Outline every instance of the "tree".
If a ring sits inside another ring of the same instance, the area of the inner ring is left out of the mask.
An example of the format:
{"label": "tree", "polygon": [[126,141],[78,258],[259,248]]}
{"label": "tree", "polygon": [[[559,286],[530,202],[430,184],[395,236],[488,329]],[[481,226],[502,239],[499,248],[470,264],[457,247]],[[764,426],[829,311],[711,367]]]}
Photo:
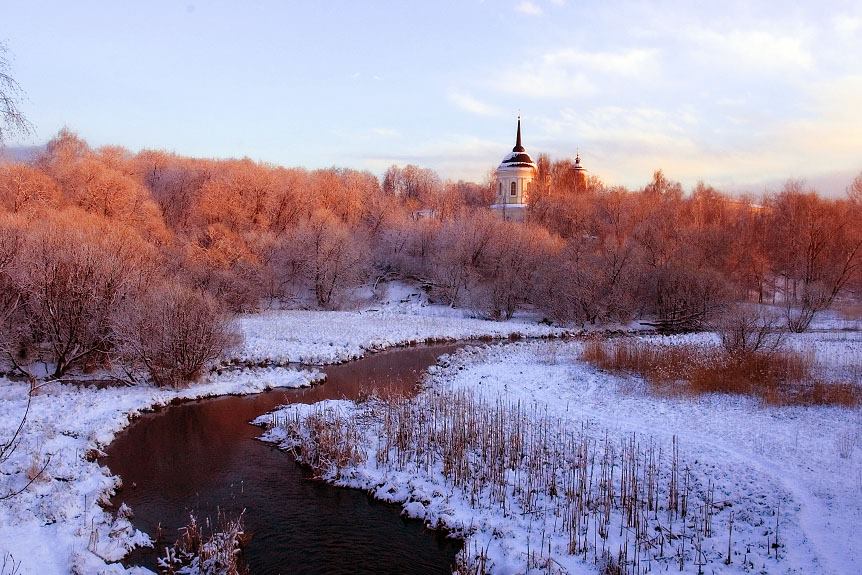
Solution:
{"label": "tree", "polygon": [[284,262],[296,262],[300,267],[299,273],[313,294],[317,305],[324,308],[331,308],[340,306],[348,289],[359,285],[367,276],[371,255],[367,246],[356,233],[329,211],[321,209],[314,212],[309,219],[301,224],[293,235],[285,239],[285,246],[291,255],[285,255]]}
{"label": "tree", "polygon": [[542,263],[553,257],[557,250],[557,243],[544,228],[505,221],[500,221],[495,228],[494,238],[489,247],[488,253],[481,263],[479,270],[480,282],[473,301],[474,308],[483,310],[492,319],[510,319],[533,295],[536,278]]}
{"label": "tree", "polygon": [[25,226],[21,220],[20,216],[0,215],[0,353],[14,364],[20,354],[20,346],[23,322],[24,297],[18,279]]}
{"label": "tree", "polygon": [[862,206],[862,172],[856,176],[850,186],[848,187],[847,192],[849,198],[854,204]]}
{"label": "tree", "polygon": [[768,247],[775,275],[782,280],[782,294],[785,305],[789,330],[796,332],[805,331],[817,313],[828,308],[862,267],[862,239],[857,210],[849,200],[827,200],[819,197],[814,190],[805,187],[800,181],[789,181],[782,192],[768,200],[770,234],[768,238]]}
{"label": "tree", "polygon": [[37,214],[51,208],[59,206],[61,195],[53,179],[36,168],[25,164],[12,163],[10,164],[0,165],[0,211],[15,213]]}
{"label": "tree", "polygon": [[171,283],[167,283],[146,291],[117,314],[113,327],[117,334],[119,351],[130,364],[143,366],[155,385],[176,387],[197,381],[202,376],[207,365],[221,357],[226,350],[237,343],[238,337],[232,329],[227,316],[214,298],[204,292]]}
{"label": "tree", "polygon": [[115,341],[111,326],[115,314],[142,290],[152,273],[153,256],[144,241],[131,229],[114,225],[76,209],[40,221],[31,231],[23,247],[16,283],[22,292],[27,308],[26,318],[31,333],[45,344],[53,370],[51,378],[60,378],[72,368],[103,364],[113,350]]}
{"label": "tree", "polygon": [[0,43],[0,147],[10,138],[15,135],[22,136],[29,134],[32,127],[18,107],[23,97],[23,92],[16,80],[11,75],[11,67],[7,57],[8,51],[5,43]]}
{"label": "tree", "polygon": [[426,272],[435,288],[435,293],[441,297],[445,303],[451,306],[464,303],[465,297],[479,279],[479,269],[483,266],[496,235],[495,230],[502,220],[487,211],[470,214],[463,214],[458,218],[447,222],[443,225],[430,250],[429,264]]}

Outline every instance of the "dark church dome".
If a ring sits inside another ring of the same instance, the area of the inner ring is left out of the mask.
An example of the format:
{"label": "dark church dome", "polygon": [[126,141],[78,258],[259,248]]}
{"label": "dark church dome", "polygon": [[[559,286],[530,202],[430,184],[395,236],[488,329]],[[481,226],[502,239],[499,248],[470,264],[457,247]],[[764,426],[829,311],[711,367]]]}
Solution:
{"label": "dark church dome", "polygon": [[519,115],[517,126],[516,144],[513,148],[511,153],[506,156],[501,163],[501,167],[536,167],[531,157],[526,152],[521,139],[521,130],[520,117]]}

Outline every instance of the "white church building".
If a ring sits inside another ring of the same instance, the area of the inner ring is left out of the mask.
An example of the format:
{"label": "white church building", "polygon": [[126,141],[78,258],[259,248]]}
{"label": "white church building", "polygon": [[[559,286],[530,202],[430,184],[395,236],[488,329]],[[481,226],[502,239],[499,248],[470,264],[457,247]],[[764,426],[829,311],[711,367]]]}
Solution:
{"label": "white church building", "polygon": [[516,143],[511,152],[503,160],[495,172],[495,184],[496,192],[495,201],[491,208],[498,211],[503,218],[519,221],[523,221],[526,215],[527,202],[531,190],[532,184],[537,172],[537,167],[522,145],[521,128],[521,120],[518,116]]}

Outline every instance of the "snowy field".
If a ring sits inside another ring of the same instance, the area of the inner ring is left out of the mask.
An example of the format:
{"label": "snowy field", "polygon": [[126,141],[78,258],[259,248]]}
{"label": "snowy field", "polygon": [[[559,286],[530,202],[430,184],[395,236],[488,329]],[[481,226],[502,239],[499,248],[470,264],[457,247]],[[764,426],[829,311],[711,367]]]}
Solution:
{"label": "snowy field", "polygon": [[[426,390],[414,401],[427,404],[435,394],[468,393],[493,405],[513,405],[537,418],[556,420],[596,447],[607,441],[621,445],[636,437],[641,449],[650,444],[665,461],[677,437],[681,465],[691,470],[692,509],[711,498],[711,534],[693,539],[688,547],[669,536],[662,558],[641,562],[639,569],[680,571],[679,554],[686,555],[682,572],[697,573],[702,562],[705,573],[799,573],[856,574],[862,572],[862,415],[859,410],[831,407],[768,407],[751,398],[719,394],[694,397],[655,396],[639,378],[621,378],[598,371],[579,360],[580,342],[534,341],[461,350],[430,370]],[[409,462],[395,465],[381,444],[385,406],[373,401],[356,406],[342,401],[315,407],[287,406],[274,415],[283,424],[268,431],[265,437],[287,448],[298,444],[295,421],[313,413],[354,420],[365,433],[364,461],[326,475],[333,483],[365,489],[379,498],[403,503],[405,513],[469,536],[468,551],[485,555],[493,573],[524,573],[529,566],[538,572],[595,573],[598,568],[592,551],[580,557],[569,554],[571,540],[558,534],[566,518],[554,511],[553,498],[546,502],[548,513],[523,511],[524,496],[511,496],[507,507],[494,503],[494,491],[477,492],[455,487],[439,466]],[[836,339],[829,334],[791,336],[787,345],[807,348],[813,341],[816,357],[845,368],[860,362],[860,332]],[[622,546],[626,531],[611,519],[610,542]],[[519,493],[517,472],[505,477],[506,493]],[[707,342],[712,336],[698,334],[670,341]],[[666,465],[659,474],[658,500],[663,501]],[[692,530],[698,514],[692,513],[682,527]],[[656,513],[657,522],[666,524],[663,510]],[[271,416],[259,418],[260,425],[274,421]]]}
{"label": "snowy field", "polygon": [[425,295],[419,290],[400,283],[391,283],[380,300],[360,311],[309,311],[295,310],[275,311],[241,316],[237,322],[244,339],[243,345],[233,353],[233,359],[251,363],[270,362],[279,364],[298,363],[317,365],[337,363],[359,358],[373,351],[427,341],[460,340],[482,337],[504,338],[514,335],[533,337],[562,335],[565,330],[538,323],[538,318],[527,315],[516,316],[512,321],[498,322],[469,317],[470,313],[462,309],[429,304]]}
{"label": "snowy field", "polygon": [[[0,463],[0,496],[21,489],[46,462],[45,472],[20,495],[0,501],[0,568],[9,553],[22,564],[19,573],[49,574],[123,572],[117,561],[130,546],[147,542],[144,535],[133,531],[128,521],[106,514],[97,503],[108,498],[120,481],[90,459],[137,415],[177,399],[260,392],[269,388],[309,385],[319,377],[318,373],[275,367],[231,369],[210,375],[208,381],[185,390],[165,390],[144,386],[100,388],[55,384],[44,385],[33,399],[26,425],[19,435],[21,442],[11,459]],[[544,335],[560,333],[529,318],[519,318],[509,323],[467,318],[465,311],[430,305],[414,291],[397,285],[377,306],[363,311],[341,312],[283,311],[244,316],[238,321],[247,340],[237,357],[257,363],[276,365],[291,361],[318,364],[342,362],[381,349],[427,339],[441,340],[474,337],[506,337],[511,334]],[[12,437],[25,409],[27,385],[0,378],[0,440],[4,443]]]}

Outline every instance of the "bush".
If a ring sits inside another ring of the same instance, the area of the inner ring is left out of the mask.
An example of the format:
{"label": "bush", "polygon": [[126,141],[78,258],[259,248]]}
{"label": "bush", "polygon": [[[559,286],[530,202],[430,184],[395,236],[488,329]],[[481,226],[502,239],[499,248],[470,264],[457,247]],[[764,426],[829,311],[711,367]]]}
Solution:
{"label": "bush", "polygon": [[129,360],[143,366],[156,385],[175,387],[197,381],[202,375],[206,366],[221,356],[230,347],[236,344],[238,337],[230,326],[228,319],[214,298],[206,293],[175,285],[166,285],[142,295],[119,321],[117,326],[123,353]]}
{"label": "bush", "polygon": [[713,328],[720,335],[722,346],[725,351],[732,354],[762,352],[768,353],[777,351],[780,346],[784,333],[781,318],[776,314],[758,307],[747,305],[734,305],[715,321]]}

